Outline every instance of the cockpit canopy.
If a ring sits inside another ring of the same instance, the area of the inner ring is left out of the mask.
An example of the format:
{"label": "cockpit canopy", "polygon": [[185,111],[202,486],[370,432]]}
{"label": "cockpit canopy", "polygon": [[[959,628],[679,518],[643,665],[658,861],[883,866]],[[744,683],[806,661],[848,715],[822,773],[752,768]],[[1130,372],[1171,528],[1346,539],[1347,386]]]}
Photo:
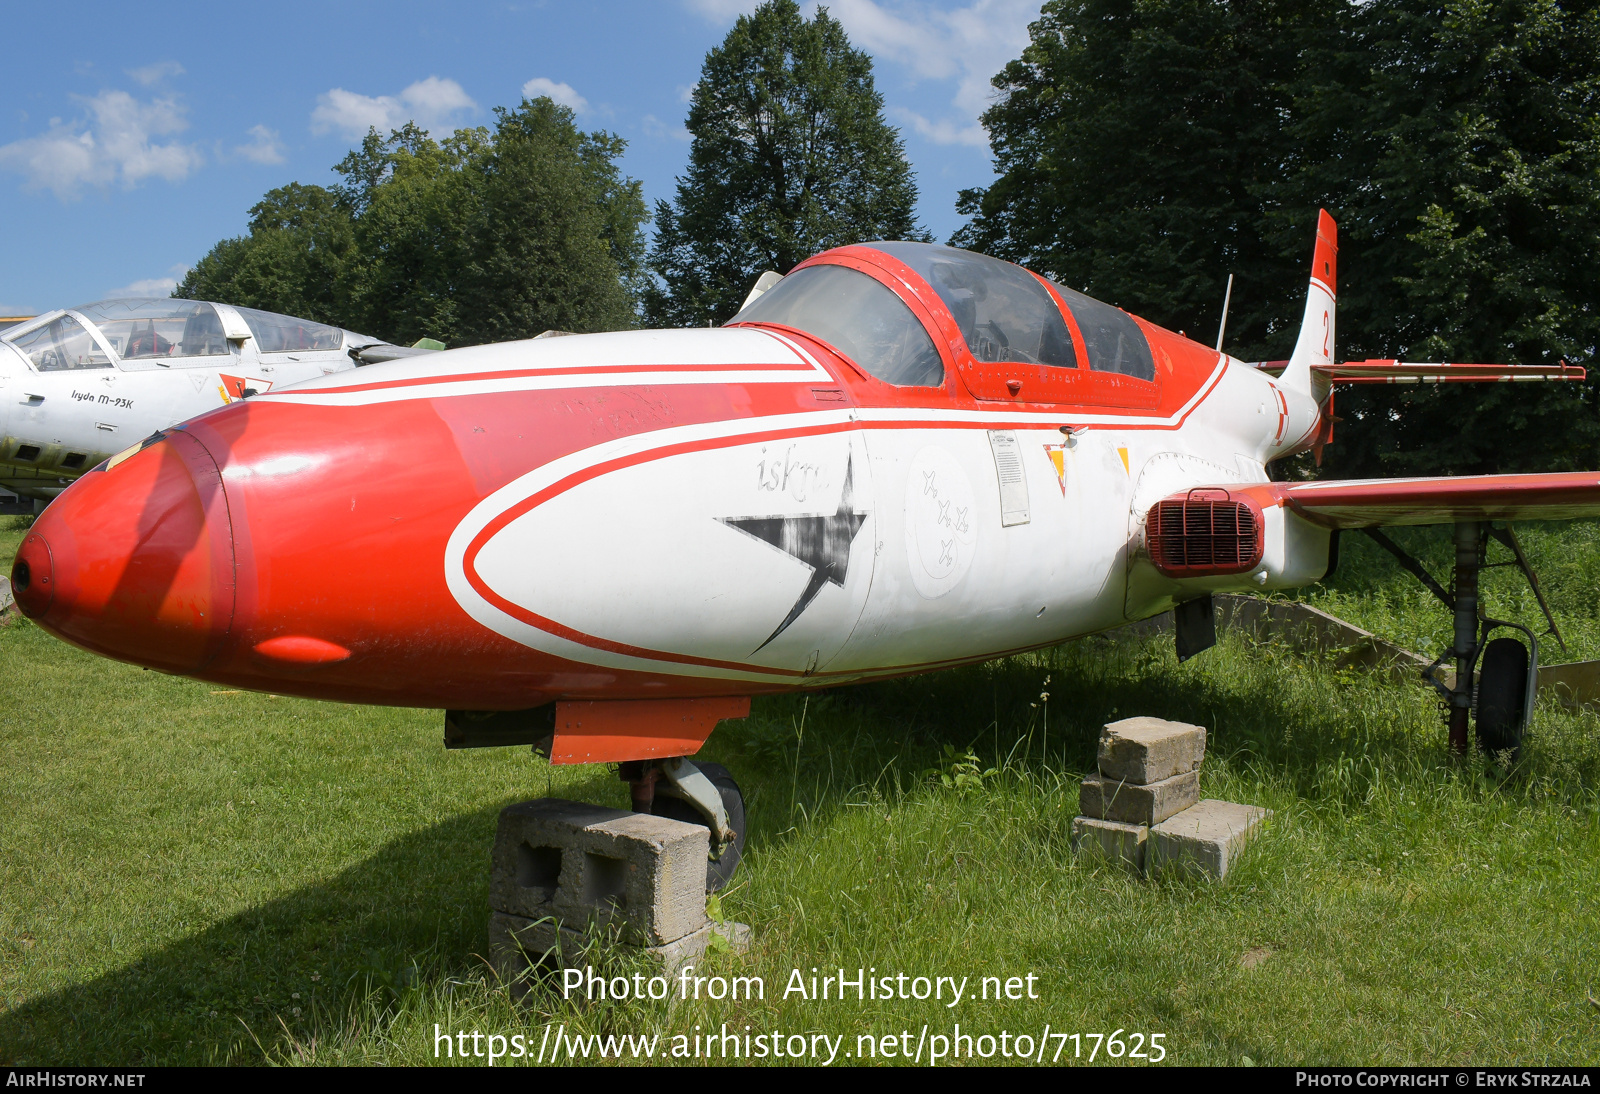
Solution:
{"label": "cockpit canopy", "polygon": [[[864,245],[900,262],[928,285],[951,314],[974,361],[983,364],[1012,363],[1074,369],[1083,361],[1091,370],[1153,381],[1154,364],[1149,345],[1138,325],[1127,313],[1051,282],[1082,339],[1081,355],[1067,317],[1043,281],[1021,267],[967,250],[915,242],[876,242]],[[848,266],[827,263],[823,261],[794,270],[750,304],[730,321],[780,324],[810,333],[840,350],[876,379],[899,386],[935,386],[943,382],[944,364],[928,331],[897,293],[873,277]]]}
{"label": "cockpit canopy", "polygon": [[[40,371],[108,368],[125,361],[223,356],[230,353],[229,333],[218,307],[208,302],[166,298],[134,298],[100,301],[73,308],[0,338],[20,351]],[[337,350],[343,347],[345,332],[335,327],[252,308],[224,308],[235,328],[233,335],[242,339],[245,331],[236,329],[241,320],[260,353]]]}

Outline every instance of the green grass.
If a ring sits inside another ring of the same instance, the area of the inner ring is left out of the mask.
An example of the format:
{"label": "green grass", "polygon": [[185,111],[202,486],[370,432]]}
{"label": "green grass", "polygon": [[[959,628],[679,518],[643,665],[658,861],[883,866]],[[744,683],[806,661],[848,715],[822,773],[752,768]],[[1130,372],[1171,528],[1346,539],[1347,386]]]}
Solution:
{"label": "green grass", "polygon": [[[1430,694],[1271,648],[1225,643],[1180,667],[1166,642],[1079,641],[1042,654],[903,681],[758,701],[749,720],[722,726],[703,755],[727,764],[745,788],[752,827],[745,865],[724,909],[755,930],[751,953],[709,956],[706,968],[766,978],[765,1001],[578,1005],[542,988],[517,1005],[486,971],[487,857],[497,811],[509,802],[549,794],[624,805],[626,788],[603,768],[552,768],[520,749],[444,752],[438,712],[349,707],[238,693],[92,658],[24,623],[1,629],[0,792],[7,818],[0,867],[0,1063],[432,1062],[434,1027],[539,1036],[547,1020],[578,1031],[683,1034],[721,1027],[846,1035],[930,1031],[1162,1032],[1173,1063],[1596,1063],[1600,1051],[1600,931],[1600,719],[1541,707],[1517,767],[1450,758]],[[1136,712],[1202,722],[1212,729],[1203,792],[1276,810],[1271,826],[1224,883],[1144,882],[1071,858],[1066,835],[1101,722]],[[1037,976],[1038,1001],[785,1002],[791,969],[816,967],[936,976]],[[1341,575],[1308,598],[1413,649],[1443,640],[1442,612],[1410,594],[1384,555],[1348,536]],[[1577,523],[1527,535],[1576,657],[1600,656],[1596,525]],[[925,770],[949,764],[946,745],[999,770],[968,791],[948,790]],[[1407,541],[1445,576],[1442,531],[1416,531]],[[1489,581],[1490,611],[1517,609],[1515,585],[1499,570]],[[1,525],[0,551],[13,550],[21,531]]]}
{"label": "green grass", "polygon": [[25,535],[33,520],[33,516],[5,515],[0,517],[0,572],[8,577],[11,565]]}

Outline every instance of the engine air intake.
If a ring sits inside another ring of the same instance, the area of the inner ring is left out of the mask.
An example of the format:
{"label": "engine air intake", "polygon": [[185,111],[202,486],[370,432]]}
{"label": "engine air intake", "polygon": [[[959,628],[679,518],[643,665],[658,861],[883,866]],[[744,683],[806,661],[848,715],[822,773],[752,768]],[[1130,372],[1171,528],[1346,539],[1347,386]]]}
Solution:
{"label": "engine air intake", "polygon": [[1170,578],[1230,575],[1249,571],[1260,563],[1264,548],[1263,520],[1259,509],[1248,500],[1234,498],[1226,489],[1200,488],[1162,500],[1150,509],[1146,527],[1148,547],[1155,567]]}

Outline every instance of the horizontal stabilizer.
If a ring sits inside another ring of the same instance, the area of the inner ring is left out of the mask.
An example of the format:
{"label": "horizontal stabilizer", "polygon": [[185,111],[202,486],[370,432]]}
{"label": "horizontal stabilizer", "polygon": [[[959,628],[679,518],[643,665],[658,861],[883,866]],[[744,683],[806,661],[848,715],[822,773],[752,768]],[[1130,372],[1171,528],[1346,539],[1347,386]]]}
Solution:
{"label": "horizontal stabilizer", "polygon": [[[1463,382],[1563,381],[1582,381],[1586,375],[1585,368],[1561,362],[1555,365],[1519,365],[1444,363],[1418,363],[1384,359],[1370,359],[1366,361],[1311,365],[1311,370],[1336,384],[1366,383],[1409,384],[1429,384]],[[1280,375],[1289,362],[1283,361],[1253,362],[1251,366],[1273,375]]]}
{"label": "horizontal stabilizer", "polygon": [[1600,472],[1557,473],[1455,477],[1262,483],[1241,488],[1237,484],[1213,488],[1248,497],[1264,509],[1282,505],[1323,527],[1347,529],[1382,526],[1442,524],[1476,520],[1553,520],[1600,516]]}

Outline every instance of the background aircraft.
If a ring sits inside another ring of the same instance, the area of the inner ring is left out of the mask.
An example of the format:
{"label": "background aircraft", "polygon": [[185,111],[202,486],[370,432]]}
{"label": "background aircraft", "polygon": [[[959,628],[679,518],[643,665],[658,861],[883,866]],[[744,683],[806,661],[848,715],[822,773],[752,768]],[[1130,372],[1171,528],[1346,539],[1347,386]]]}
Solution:
{"label": "background aircraft", "polygon": [[[619,762],[640,810],[689,808],[713,829],[712,885],[736,864],[742,803],[731,779],[688,762],[720,718],[743,716],[752,695],[922,672],[1055,644],[1177,607],[1180,657],[1211,643],[1211,592],[1289,588],[1317,581],[1336,563],[1336,530],[1390,524],[1456,524],[1456,679],[1441,683],[1463,748],[1476,664],[1488,646],[1474,596],[1489,520],[1600,515],[1597,473],[1335,482],[1269,482],[1267,462],[1329,442],[1335,383],[1582,377],[1570,368],[1335,363],[1335,225],[1322,214],[1299,341],[1277,376],[1004,262],[948,247],[894,241],[844,247],[813,257],[764,289],[725,328],[610,333],[473,347],[323,378],[221,408],[140,443],[80,480],[37,521],[18,553],[12,579],[20,608],[52,633],[94,652],[227,685],[345,701],[446,708],[447,747],[536,742],[556,763]],[[1519,734],[1530,660],[1495,655],[1483,688],[1497,714],[1480,709],[1480,735],[1497,747]]]}
{"label": "background aircraft", "polygon": [[74,478],[131,442],[222,404],[373,361],[390,360],[419,350],[392,346],[353,332],[284,315],[200,301],[163,298],[106,300],[19,321],[0,330],[0,488],[42,502],[60,493]]}

